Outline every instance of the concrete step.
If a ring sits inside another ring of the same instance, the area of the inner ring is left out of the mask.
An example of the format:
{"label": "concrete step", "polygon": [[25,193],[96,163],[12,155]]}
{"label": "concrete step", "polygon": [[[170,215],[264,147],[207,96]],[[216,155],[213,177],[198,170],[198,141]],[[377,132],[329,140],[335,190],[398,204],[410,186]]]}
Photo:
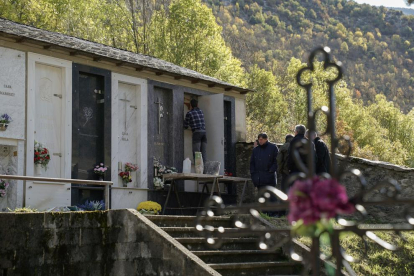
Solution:
{"label": "concrete step", "polygon": [[253,250],[220,250],[198,251],[193,251],[194,254],[207,263],[212,263],[216,264],[223,263],[233,263],[256,262],[263,262],[282,261],[286,261],[289,259],[283,254],[281,249],[275,251]]}
{"label": "concrete step", "polygon": [[215,270],[224,276],[249,275],[289,275],[296,274],[300,273],[301,265],[295,262],[281,261],[277,261],[273,262],[251,262],[229,263],[222,263],[218,264],[212,263],[208,265]]}
{"label": "concrete step", "polygon": [[[161,227],[161,229],[168,233],[171,236],[175,238],[184,237],[200,237],[199,232],[198,234],[194,227]],[[228,230],[232,228],[230,228],[225,228],[225,230]]]}
{"label": "concrete step", "polygon": [[[259,250],[258,241],[256,238],[224,238],[223,243],[219,250],[223,251],[228,250]],[[207,243],[205,238],[199,237],[194,237],[190,238],[176,238],[177,242],[178,241],[191,251],[207,251],[214,250]]]}
{"label": "concrete step", "polygon": [[[193,216],[166,216],[156,215],[154,216],[145,216],[150,220],[158,226],[161,227],[195,227],[197,217]],[[208,224],[216,227],[220,226],[229,228],[232,227],[232,219],[229,217],[214,217],[208,220]]]}

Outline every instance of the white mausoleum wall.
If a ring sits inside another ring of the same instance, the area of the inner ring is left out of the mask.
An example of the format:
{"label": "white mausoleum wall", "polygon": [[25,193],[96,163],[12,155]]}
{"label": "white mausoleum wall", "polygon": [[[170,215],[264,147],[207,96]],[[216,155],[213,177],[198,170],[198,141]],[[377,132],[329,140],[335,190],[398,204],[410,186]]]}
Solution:
{"label": "white mausoleum wall", "polygon": [[[12,118],[12,122],[8,126],[7,130],[0,131],[0,174],[8,174],[15,175],[24,173],[24,147],[26,114],[25,109],[25,97],[25,74],[26,70],[25,61],[26,55],[24,52],[2,47],[0,47],[0,115],[7,114]],[[0,211],[6,211],[8,207],[12,209],[22,205],[22,186],[20,181],[8,181],[10,185],[8,189],[5,197],[0,198]]]}

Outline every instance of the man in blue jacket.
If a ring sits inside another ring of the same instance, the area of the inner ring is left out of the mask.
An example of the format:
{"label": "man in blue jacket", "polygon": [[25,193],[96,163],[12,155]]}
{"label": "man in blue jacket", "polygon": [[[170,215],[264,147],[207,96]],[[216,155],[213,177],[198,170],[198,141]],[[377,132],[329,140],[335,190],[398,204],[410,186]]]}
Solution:
{"label": "man in blue jacket", "polygon": [[251,176],[254,186],[259,189],[264,186],[276,186],[276,177],[275,173],[277,169],[277,159],[278,149],[276,145],[268,141],[268,137],[266,133],[262,133],[258,135],[258,141],[259,145],[253,149],[250,164],[250,170]]}

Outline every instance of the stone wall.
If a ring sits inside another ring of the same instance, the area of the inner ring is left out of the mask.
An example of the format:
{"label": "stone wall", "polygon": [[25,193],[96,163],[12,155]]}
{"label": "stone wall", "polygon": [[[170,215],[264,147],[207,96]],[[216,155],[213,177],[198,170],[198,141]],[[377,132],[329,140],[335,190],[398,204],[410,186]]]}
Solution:
{"label": "stone wall", "polygon": [[182,275],[219,275],[206,265],[197,257],[135,210],[125,209],[101,212],[43,213],[0,213],[0,276],[23,275],[77,275]]}
{"label": "stone wall", "polygon": [[[376,161],[353,157],[347,158],[342,155],[337,155],[338,159],[338,165],[345,168],[346,170],[357,169],[361,171],[367,182],[367,187],[372,187],[381,181],[388,179],[394,179],[398,182],[402,189],[401,198],[414,198],[414,168],[407,168],[384,162]],[[387,206],[378,206],[367,208],[369,215],[368,217],[370,221],[383,222],[401,222],[405,221],[403,215],[404,205],[389,205]],[[242,177],[250,177],[250,173],[249,169],[250,163],[250,158],[253,147],[253,143],[237,143],[236,151],[237,157],[237,176]],[[341,182],[346,188],[350,196],[354,195],[359,191],[360,187],[355,177],[345,176]],[[246,190],[246,195],[243,202],[252,202],[254,199],[254,188],[250,182]],[[367,198],[374,200],[384,198],[381,190],[374,190]],[[238,189],[239,201],[242,187],[240,185]],[[278,188],[280,181],[278,178]]]}

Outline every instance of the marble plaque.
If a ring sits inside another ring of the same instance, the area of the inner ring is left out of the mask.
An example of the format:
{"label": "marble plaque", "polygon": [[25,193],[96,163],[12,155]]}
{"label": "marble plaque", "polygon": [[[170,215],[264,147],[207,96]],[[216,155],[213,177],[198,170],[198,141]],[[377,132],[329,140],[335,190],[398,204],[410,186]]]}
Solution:
{"label": "marble plaque", "polygon": [[25,64],[25,53],[8,48],[0,47],[0,115],[7,113],[13,119],[6,131],[0,131],[0,138],[24,139],[25,131],[25,71],[26,73]]}
{"label": "marble plaque", "polygon": [[[138,89],[137,85],[128,84],[119,82],[118,99],[119,97],[118,106],[118,124],[119,138],[120,136],[118,147],[119,161],[123,164],[122,168],[124,171],[124,164],[127,162],[135,164],[138,164],[138,125],[140,113],[139,106],[138,95],[137,91]],[[133,186],[137,187],[137,180],[139,179],[138,172],[132,172],[131,174],[133,182]]]}

